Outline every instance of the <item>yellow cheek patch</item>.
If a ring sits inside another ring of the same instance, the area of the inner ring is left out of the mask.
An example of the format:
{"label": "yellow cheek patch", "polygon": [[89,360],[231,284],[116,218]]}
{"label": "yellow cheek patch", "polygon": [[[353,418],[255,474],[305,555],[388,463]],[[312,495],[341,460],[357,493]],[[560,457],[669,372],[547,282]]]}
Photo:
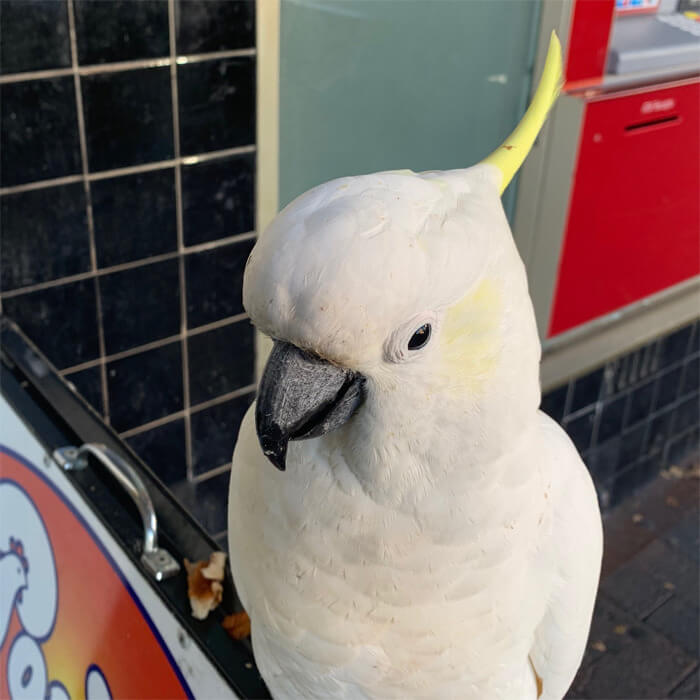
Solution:
{"label": "yellow cheek patch", "polygon": [[495,366],[498,360],[501,344],[499,325],[503,314],[501,289],[493,280],[485,279],[472,292],[448,309],[441,333],[441,343],[443,366],[449,384],[457,388],[473,391],[478,390]]}

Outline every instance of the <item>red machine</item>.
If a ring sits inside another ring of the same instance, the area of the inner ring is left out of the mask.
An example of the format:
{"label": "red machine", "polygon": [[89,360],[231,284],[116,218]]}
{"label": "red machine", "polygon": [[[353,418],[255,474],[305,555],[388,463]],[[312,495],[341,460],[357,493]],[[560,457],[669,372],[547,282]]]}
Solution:
{"label": "red machine", "polygon": [[676,0],[576,0],[571,18],[566,65],[565,100],[576,100],[570,138],[577,138],[558,269],[547,326],[549,336],[554,336],[612,312],[700,274],[700,77],[700,13],[683,10]]}

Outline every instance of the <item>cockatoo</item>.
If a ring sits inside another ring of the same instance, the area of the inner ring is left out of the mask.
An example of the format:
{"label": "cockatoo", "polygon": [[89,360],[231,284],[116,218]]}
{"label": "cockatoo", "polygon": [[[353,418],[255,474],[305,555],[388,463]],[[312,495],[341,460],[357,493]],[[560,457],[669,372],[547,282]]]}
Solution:
{"label": "cockatoo", "polygon": [[244,305],[256,327],[275,341],[253,404],[242,422],[233,458],[229,499],[230,562],[240,599],[251,617],[253,650],[260,671],[274,698],[359,698],[562,699],[581,661],[589,628],[601,563],[601,519],[591,478],[565,431],[538,409],[540,345],[524,270],[499,198],[530,148],[558,92],[561,79],[561,49],[554,35],[538,90],[522,122],[500,149],[476,167],[443,172],[387,172],[335,180],[313,189],[286,206],[260,238],[248,259],[244,280]]}

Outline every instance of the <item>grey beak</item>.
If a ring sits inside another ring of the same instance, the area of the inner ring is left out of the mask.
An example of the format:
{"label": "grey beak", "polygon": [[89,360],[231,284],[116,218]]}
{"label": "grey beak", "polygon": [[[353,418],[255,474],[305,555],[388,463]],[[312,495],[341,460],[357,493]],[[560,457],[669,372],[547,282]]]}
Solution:
{"label": "grey beak", "polygon": [[287,342],[275,341],[259,387],[256,409],[256,429],[263,452],[276,467],[283,471],[286,466],[287,445],[289,440],[318,437],[341,426],[351,418],[364,399],[365,378],[361,374],[336,366]]}

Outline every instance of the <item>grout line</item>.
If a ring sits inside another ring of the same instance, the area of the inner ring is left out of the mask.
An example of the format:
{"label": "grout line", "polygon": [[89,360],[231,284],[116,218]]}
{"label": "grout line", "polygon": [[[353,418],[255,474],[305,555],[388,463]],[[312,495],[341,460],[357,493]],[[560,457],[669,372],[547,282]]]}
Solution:
{"label": "grout line", "polygon": [[[78,72],[77,39],[75,23],[75,13],[73,0],[67,0],[67,11],[69,27],[69,38],[76,105],[76,109],[83,184],[85,195],[91,272],[94,276],[97,269],[97,260],[93,211],[92,207],[90,183],[88,179],[89,168],[84,111],[82,97],[80,76]],[[102,392],[103,414],[104,420],[108,425],[110,421],[109,410],[109,395],[105,360],[106,350],[104,333],[103,312],[99,279],[95,274],[94,283],[98,344],[100,364],[100,379]]]}
{"label": "grout line", "polygon": [[252,393],[256,390],[256,384],[251,384],[206,401],[195,405],[190,408],[190,413],[196,413],[236,398]]}
{"label": "grout line", "polygon": [[214,151],[207,152],[195,155],[181,157],[180,162],[184,165],[191,165],[208,162],[215,159],[222,158],[234,155],[239,155],[256,152],[256,144],[250,144],[248,145],[240,146]]}
{"label": "grout line", "polygon": [[0,195],[4,196],[63,185],[79,183],[84,180],[84,175],[79,174],[38,181],[0,188]]}
{"label": "grout line", "polygon": [[[128,438],[161,426],[176,420],[187,417],[188,412],[184,409],[154,420],[119,433],[120,438]],[[198,412],[225,402],[232,399],[254,392],[256,385],[250,385],[215,398],[192,407],[188,413]]]}
{"label": "grout line", "polygon": [[631,353],[630,364],[627,380],[628,386],[632,386],[637,384],[639,379],[640,374],[644,368],[643,363],[640,363],[640,354],[638,350]]}
{"label": "grout line", "polygon": [[110,425],[109,396],[109,391],[107,378],[106,361],[106,351],[104,333],[103,313],[101,299],[101,292],[99,278],[95,277],[94,283],[96,298],[96,311],[98,322],[97,326],[98,334],[98,342],[100,357],[100,379],[102,391],[103,407],[103,418],[106,424]]}
{"label": "grout line", "polygon": [[119,272],[126,271],[137,268],[170,260],[178,256],[178,251],[173,251],[156,255],[150,257],[110,266],[96,270],[94,274],[100,277]]}
{"label": "grout line", "polygon": [[5,75],[0,75],[0,85],[27,81],[69,76],[73,74],[73,67],[66,67],[64,68],[59,68],[39,70]]}
{"label": "grout line", "polygon": [[[168,344],[182,340],[182,333],[176,334],[109,355],[105,355],[105,363],[107,363],[118,360],[161,347]],[[196,328],[188,329],[186,336],[187,338],[241,321],[247,319],[247,314],[238,314]],[[93,359],[60,370],[60,375],[66,375],[95,367],[100,364],[101,358]]]}
{"label": "grout line", "polygon": [[691,667],[679,678],[677,683],[673,687],[669,689],[668,694],[671,697],[678,689],[678,688],[686,682],[686,680],[696,673],[698,669],[698,663],[696,660]]}
{"label": "grout line", "polygon": [[97,359],[95,360],[91,360],[60,370],[59,374],[64,377],[68,377],[72,374],[77,373],[84,370],[93,368],[99,366],[101,360]]}
{"label": "grout line", "polygon": [[561,422],[568,417],[569,411],[573,398],[575,380],[570,379],[567,383],[567,388],[566,395],[564,400],[564,404]]}
{"label": "grout line", "polygon": [[49,281],[26,286],[0,292],[3,298],[8,299],[13,297],[59,286],[66,284],[87,280],[93,278],[100,271],[94,272],[89,272],[81,273]]}
{"label": "grout line", "polygon": [[243,234],[237,234],[223,238],[210,241],[185,248],[184,252],[187,256],[192,253],[198,253],[207,251],[228,245],[229,244],[242,242],[255,239],[257,234],[254,230]]}
{"label": "grout line", "polygon": [[0,188],[0,196],[15,194],[40,189],[80,182],[86,177],[90,182],[115,177],[146,172],[173,167],[179,163],[185,165],[193,165],[231,156],[253,153],[257,150],[255,145],[246,145],[188,156],[124,167],[84,174],[77,174],[19,184]]}
{"label": "grout line", "polygon": [[197,54],[186,54],[186,55],[158,57],[100,64],[93,64],[78,66],[76,61],[76,68],[71,67],[48,69],[9,74],[0,76],[0,84],[7,84],[69,76],[76,70],[82,76],[97,74],[170,66],[174,62],[180,65],[210,60],[220,60],[237,57],[256,56],[256,48],[244,48]]}
{"label": "grout line", "polygon": [[[230,460],[229,462],[209,470],[200,474],[194,475],[191,480],[192,483],[200,483],[226,472],[230,470],[232,465]],[[222,533],[227,531],[222,531],[221,535]]]}
{"label": "grout line", "polygon": [[235,49],[223,51],[195,54],[180,55],[176,57],[175,61],[177,65],[183,65],[211,60],[220,60],[230,58],[255,56],[257,52],[255,47],[251,48]]}
{"label": "grout line", "polygon": [[89,76],[99,74],[122,72],[139,69],[159,68],[168,67],[171,63],[171,59],[166,57],[154,57],[154,58],[115,62],[100,64],[93,64],[79,67],[78,71],[81,76]]}
{"label": "grout line", "polygon": [[219,328],[237,323],[248,318],[247,313],[242,313],[192,329],[188,330],[187,337],[193,337]]}
{"label": "grout line", "polygon": [[175,166],[176,162],[173,158],[167,160],[147,163],[113,169],[89,174],[89,180],[94,181],[134,174],[138,174],[167,168]]}
{"label": "grout line", "polygon": [[161,262],[178,256],[177,251],[135,261],[90,271],[31,285],[10,290],[1,293],[4,298],[11,298],[17,296],[85,280],[107,275],[112,273],[145,266],[151,263]]}
{"label": "grout line", "polygon": [[162,347],[171,343],[181,340],[180,333],[176,335],[170,336],[154,341],[107,356],[105,356],[105,363],[121,360],[138,354]]}
{"label": "grout line", "polygon": [[[178,250],[111,266],[35,284],[4,291],[0,291],[0,295],[4,298],[10,298],[67,284],[86,280],[136,268],[142,267],[176,258],[181,254]],[[183,250],[184,255],[193,254],[218,248],[234,243],[255,239],[255,232],[247,232],[185,248]]]}
{"label": "grout line", "polygon": [[595,414],[598,410],[599,405],[604,403],[600,400],[596,400],[596,402],[587,405],[571,413],[567,414],[562,421],[563,422],[569,423],[583,416],[591,413]]}
{"label": "grout line", "polygon": [[182,172],[179,115],[179,99],[177,75],[176,48],[175,0],[168,0],[168,14],[170,65],[171,99],[174,153],[176,162],[175,169],[175,194],[176,226],[178,250],[178,264],[180,309],[182,376],[185,440],[185,458],[187,479],[191,482],[193,475],[193,454],[190,409],[189,361],[187,335],[187,285],[185,268],[182,190]]}
{"label": "grout line", "polygon": [[174,421],[184,417],[184,412],[182,410],[138,426],[119,433],[119,438],[126,439]]}

